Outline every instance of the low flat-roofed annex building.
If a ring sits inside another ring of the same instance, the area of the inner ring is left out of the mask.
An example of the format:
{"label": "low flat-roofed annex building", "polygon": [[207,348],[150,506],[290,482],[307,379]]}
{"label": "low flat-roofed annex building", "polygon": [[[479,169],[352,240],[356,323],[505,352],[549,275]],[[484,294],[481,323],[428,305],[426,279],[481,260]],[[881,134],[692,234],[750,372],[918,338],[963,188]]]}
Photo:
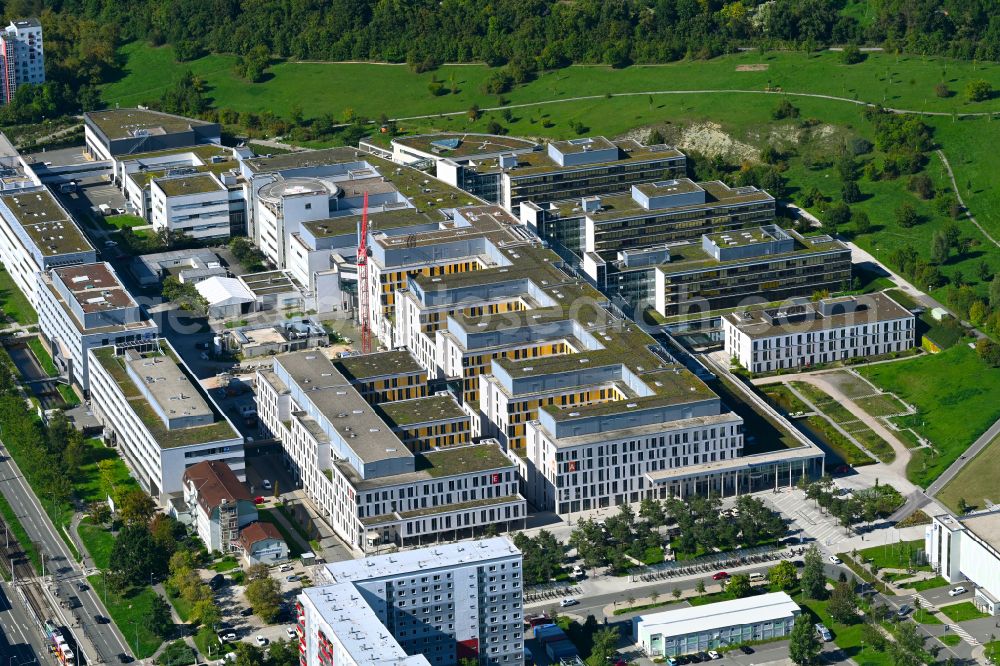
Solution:
{"label": "low flat-roofed annex building", "polygon": [[947,514],[935,515],[925,534],[925,551],[933,570],[950,583],[969,581],[974,585],[973,602],[977,609],[992,616],[1000,616],[1000,511],[995,506],[989,509],[958,517]]}
{"label": "low flat-roofed annex building", "polygon": [[90,348],[150,341],[158,336],[158,328],[154,321],[144,320],[142,310],[122,284],[112,266],[106,262],[59,267],[38,275],[38,303],[39,327],[44,341],[49,348],[55,364],[68,379],[84,391],[88,389],[88,352]]}
{"label": "low flat-roofed annex building", "polygon": [[793,301],[780,306],[739,311],[723,315],[722,322],[725,338],[725,353],[753,374],[813,365],[853,358],[875,356],[908,350],[915,345],[915,317],[909,310],[897,303],[885,292],[871,294],[823,299],[817,302]]}
{"label": "low flat-roofed annex building", "polygon": [[231,234],[231,209],[235,198],[242,209],[242,187],[235,172],[218,174],[207,172],[172,174],[152,179],[150,185],[150,207],[149,220],[156,231],[169,231],[183,234],[195,240],[228,239]]}
{"label": "low flat-roofed annex building", "polygon": [[173,496],[183,492],[182,476],[186,469],[204,460],[224,461],[241,481],[245,479],[243,439],[228,419],[192,375],[165,339],[146,344],[88,349],[91,403],[95,417],[104,425],[104,441],[118,448],[137,481],[155,499],[166,505]]}
{"label": "low flat-roofed annex building", "polygon": [[95,250],[67,211],[62,207],[46,187],[33,187],[0,194],[0,260],[18,287],[24,294],[33,308],[38,309],[38,283],[37,274],[59,266],[97,262]]}
{"label": "low flat-roofed annex building", "polygon": [[[416,454],[396,435],[399,428],[386,421],[329,359],[316,351],[305,351],[276,356],[270,369],[257,369],[257,410],[262,428],[280,440],[290,471],[322,515],[348,544],[364,553],[383,544],[413,545],[445,535],[472,535],[489,525],[512,526],[525,518],[525,502],[519,493],[516,468],[495,442],[464,446],[448,445],[453,436],[444,426],[452,423],[457,404],[442,413],[440,421],[421,420],[428,432],[412,444]],[[417,399],[436,403],[438,396]]]}
{"label": "low flat-roofed annex building", "polygon": [[221,143],[219,124],[146,109],[132,108],[118,108],[84,113],[85,141],[87,152],[96,160],[112,160],[124,155],[186,147],[206,143]]}
{"label": "low flat-roofed annex building", "polygon": [[632,619],[633,639],[645,653],[653,657],[674,657],[748,642],[761,641],[788,636],[801,610],[786,592],[776,592],[692,607],[640,615]]}
{"label": "low flat-roofed annex building", "polygon": [[299,648],[305,666],[396,664],[408,666],[458,666],[468,660],[483,666],[511,666],[524,664],[522,555],[507,537],[445,544],[327,565],[316,574],[317,587],[306,588],[297,598]]}

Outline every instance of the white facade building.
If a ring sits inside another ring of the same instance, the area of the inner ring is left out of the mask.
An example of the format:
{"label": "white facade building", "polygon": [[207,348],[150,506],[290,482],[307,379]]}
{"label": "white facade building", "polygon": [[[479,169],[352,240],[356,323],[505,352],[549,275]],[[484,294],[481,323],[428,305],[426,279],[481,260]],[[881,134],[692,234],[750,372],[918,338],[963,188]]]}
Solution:
{"label": "white facade building", "polygon": [[827,299],[816,302],[793,302],[779,307],[730,313],[722,317],[726,354],[752,373],[768,372],[788,368],[795,368],[859,357],[875,356],[911,349],[915,343],[915,319],[912,313],[882,292],[867,295]]}
{"label": "white facade building", "polygon": [[673,657],[747,642],[767,640],[788,635],[801,611],[797,604],[783,591],[692,607],[642,615],[632,619],[634,641],[649,655]]}
{"label": "white facade building", "polygon": [[156,231],[168,230],[185,234],[193,239],[227,239],[230,234],[230,192],[224,181],[230,178],[234,193],[242,193],[236,186],[236,175],[217,175],[209,173],[195,173],[158,178],[153,180],[150,187],[151,213],[149,219]]}
{"label": "white facade building", "polygon": [[519,525],[526,516],[525,499],[519,494],[516,469],[496,443],[450,447],[415,455],[325,355],[313,350],[275,356],[273,368],[257,370],[257,413],[262,426],[280,440],[293,475],[337,533],[356,549],[366,551],[382,544],[411,545],[445,534],[475,533],[489,525]]}
{"label": "white facade building", "polygon": [[456,666],[465,658],[483,666],[522,665],[523,659],[522,556],[509,539],[500,537],[478,541],[462,542],[327,565],[317,577],[327,584],[307,589],[298,597],[298,633],[305,666],[368,666],[374,664],[401,664],[407,666]]}
{"label": "white facade building", "polygon": [[959,518],[946,514],[934,516],[930,525],[926,528],[925,549],[929,562],[937,573],[951,583],[969,581],[975,586],[973,602],[979,610],[993,616],[1000,615],[1000,510],[994,509],[967,515]]}
{"label": "white facade building", "polygon": [[154,321],[143,321],[140,307],[123,286],[111,265],[105,262],[56,268],[38,275],[38,302],[39,328],[49,346],[53,360],[67,378],[85,391],[88,387],[88,353],[89,348],[149,341],[157,337],[158,329]]}
{"label": "white facade building", "polygon": [[33,308],[38,309],[38,281],[37,274],[59,266],[97,262],[96,252],[69,214],[45,187],[30,187],[0,195],[0,260],[17,286],[24,294]]}
{"label": "white facade building", "polygon": [[220,409],[181,362],[168,342],[161,340],[142,346],[92,348],[88,350],[91,402],[94,414],[103,425],[105,440],[118,447],[139,483],[150,495],[164,503],[183,490],[182,476],[186,469],[204,460],[220,460],[225,462],[239,479],[244,480],[243,439]]}
{"label": "white facade building", "polygon": [[10,24],[0,35],[0,103],[7,104],[13,99],[18,87],[24,84],[40,84],[45,82],[44,49],[41,23],[35,18],[12,20]]}

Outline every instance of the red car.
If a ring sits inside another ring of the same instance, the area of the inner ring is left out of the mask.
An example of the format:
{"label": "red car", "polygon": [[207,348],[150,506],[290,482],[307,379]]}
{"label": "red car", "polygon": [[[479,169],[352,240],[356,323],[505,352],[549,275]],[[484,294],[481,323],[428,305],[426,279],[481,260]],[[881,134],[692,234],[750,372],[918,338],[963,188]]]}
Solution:
{"label": "red car", "polygon": [[255,505],[256,504],[262,504],[265,502],[265,498],[262,496],[258,496],[254,498]]}
{"label": "red car", "polygon": [[715,574],[711,577],[716,581],[728,579],[731,576],[727,572],[721,571]]}

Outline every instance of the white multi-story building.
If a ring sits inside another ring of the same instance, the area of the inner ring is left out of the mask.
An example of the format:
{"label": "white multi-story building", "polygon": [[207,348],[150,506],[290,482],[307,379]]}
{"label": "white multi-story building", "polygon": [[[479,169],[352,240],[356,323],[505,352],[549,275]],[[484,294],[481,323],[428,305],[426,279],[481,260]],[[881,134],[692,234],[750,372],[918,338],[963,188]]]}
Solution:
{"label": "white multi-story building", "polygon": [[186,469],[204,460],[223,460],[242,481],[245,477],[243,440],[228,419],[183,364],[167,341],[162,339],[155,342],[139,345],[92,348],[88,350],[89,382],[92,410],[104,427],[104,438],[110,444],[117,446],[136,479],[150,495],[165,504],[183,492],[182,476]]}
{"label": "white multi-story building", "polygon": [[969,581],[974,585],[973,602],[979,610],[992,616],[1000,615],[1000,511],[995,508],[958,517],[947,514],[934,516],[925,533],[925,551],[929,561],[936,572],[950,583]]}
{"label": "white multi-story building", "polygon": [[523,661],[522,555],[509,539],[500,537],[478,541],[462,542],[327,565],[317,577],[325,584],[304,590],[297,602],[300,654],[304,666],[369,666],[375,664],[397,664],[405,666],[455,666],[468,660],[481,666],[521,665]]}
{"label": "white multi-story building", "polygon": [[123,286],[111,265],[105,262],[62,267],[38,274],[38,304],[39,328],[57,366],[67,379],[85,391],[88,387],[88,349],[96,347],[126,344],[151,340],[157,336],[158,328],[154,322],[143,320],[141,308]]}
{"label": "white multi-story building", "polygon": [[233,553],[242,550],[240,529],[258,520],[258,514],[255,503],[246,485],[239,480],[227,464],[220,460],[204,460],[187,468],[182,475],[183,501],[191,516],[199,537],[209,552]]}
{"label": "white multi-story building", "polygon": [[230,237],[230,220],[231,198],[242,199],[242,187],[237,184],[237,177],[234,173],[218,175],[204,172],[168,176],[153,179],[150,185],[150,197],[151,207],[149,219],[156,231],[167,230],[184,234],[195,239],[222,239]]}
{"label": "white multi-story building", "polygon": [[[495,442],[413,453],[388,423],[329,359],[317,351],[305,351],[275,356],[272,369],[257,369],[257,412],[261,425],[281,442],[291,471],[326,520],[345,541],[363,552],[383,544],[414,545],[442,534],[473,535],[491,525],[505,527],[521,524],[526,516],[525,499],[519,494],[516,468]],[[453,420],[452,409],[442,415],[442,426],[450,427]],[[433,428],[434,423],[421,416],[422,427]],[[426,436],[444,442],[447,433]],[[418,441],[412,445],[417,452],[425,448]],[[408,401],[435,401],[436,396]]]}
{"label": "white multi-story building", "polygon": [[45,187],[29,187],[0,195],[0,260],[17,286],[24,294],[33,308],[38,309],[38,281],[37,274],[59,266],[97,262],[96,252],[69,214]]}
{"label": "white multi-story building", "polygon": [[116,163],[115,173],[119,173],[118,162],[138,154],[192,147],[201,144],[221,144],[219,124],[141,108],[116,108],[84,113],[85,140],[86,152],[97,161],[109,160]]}
{"label": "white multi-story building", "polygon": [[0,35],[0,103],[7,104],[13,99],[18,87],[24,84],[40,84],[45,82],[44,49],[40,22],[35,18],[12,20],[10,24]]}
{"label": "white multi-story building", "polygon": [[911,349],[915,343],[915,319],[913,314],[884,293],[824,299],[814,303],[793,301],[783,306],[730,313],[722,317],[726,353],[753,374],[825,363],[858,357],[876,356]]}

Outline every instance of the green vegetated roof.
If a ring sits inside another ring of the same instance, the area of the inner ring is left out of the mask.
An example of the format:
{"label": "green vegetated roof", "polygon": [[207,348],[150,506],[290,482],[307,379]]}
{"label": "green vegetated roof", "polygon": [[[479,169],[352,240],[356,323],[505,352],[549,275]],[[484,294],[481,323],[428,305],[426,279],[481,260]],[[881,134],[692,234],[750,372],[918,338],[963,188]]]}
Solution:
{"label": "green vegetated roof", "polygon": [[160,112],[135,108],[122,108],[88,112],[87,116],[110,140],[128,138],[134,130],[162,128],[166,132],[171,133],[187,131],[194,126],[208,125],[208,122]]}
{"label": "green vegetated roof", "polygon": [[[385,211],[369,212],[369,226],[375,231],[390,229],[396,229],[433,223],[443,221],[444,217],[436,210],[426,213],[418,211],[414,208],[407,207]],[[350,234],[357,234],[361,219],[361,215],[346,215],[344,216],[306,222],[302,224],[315,237],[320,238]]]}
{"label": "green vegetated roof", "polygon": [[224,189],[217,179],[207,173],[198,173],[189,175],[165,177],[154,180],[167,196],[178,196],[199,194],[217,191]]}
{"label": "green vegetated roof", "polygon": [[701,269],[730,266],[739,264],[760,263],[839,250],[849,253],[849,248],[841,242],[828,236],[804,237],[791,233],[795,243],[793,251],[718,261],[702,249],[700,241],[671,247],[671,262],[658,265],[656,269],[667,275]]}
{"label": "green vegetated roof", "polygon": [[332,364],[347,378],[356,381],[393,374],[409,374],[421,372],[424,370],[417,362],[409,351],[403,350],[358,355],[336,359]]}
{"label": "green vegetated roof", "polygon": [[[130,406],[160,446],[166,449],[207,443],[239,437],[226,420],[212,408],[216,420],[213,424],[169,430],[127,373],[121,358],[115,355],[112,347],[105,347],[94,351],[95,358],[108,372],[116,382]],[[176,356],[169,355],[176,363]],[[200,387],[193,387],[194,390],[201,390]]]}
{"label": "green vegetated roof", "polygon": [[514,464],[505,456],[497,444],[479,444],[450,448],[446,448],[416,455],[416,471],[425,473],[433,478],[466,473],[472,473],[510,467]]}
{"label": "green vegetated roof", "polygon": [[449,395],[434,396],[398,401],[381,403],[379,407],[388,421],[396,427],[404,427],[436,421],[452,420],[464,418],[468,419],[468,415],[463,411],[454,398]]}

